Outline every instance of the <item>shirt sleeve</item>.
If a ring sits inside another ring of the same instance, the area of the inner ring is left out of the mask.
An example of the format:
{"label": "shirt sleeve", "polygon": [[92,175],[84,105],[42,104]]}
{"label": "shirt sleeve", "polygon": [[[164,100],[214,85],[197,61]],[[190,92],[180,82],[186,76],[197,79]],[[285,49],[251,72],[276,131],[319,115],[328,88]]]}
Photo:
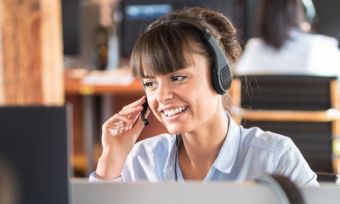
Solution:
{"label": "shirt sleeve", "polygon": [[105,180],[97,178],[96,173],[94,172],[90,174],[89,178],[89,182],[94,183],[100,183],[113,182],[117,183],[122,182],[123,182],[123,181],[122,177],[120,177],[113,179]]}
{"label": "shirt sleeve", "polygon": [[288,176],[293,181],[298,185],[303,186],[319,186],[316,174],[312,170],[303,156],[299,150],[290,138],[285,138],[277,148],[283,151],[278,151],[277,155],[273,159],[277,161],[276,166],[274,169],[274,173]]}

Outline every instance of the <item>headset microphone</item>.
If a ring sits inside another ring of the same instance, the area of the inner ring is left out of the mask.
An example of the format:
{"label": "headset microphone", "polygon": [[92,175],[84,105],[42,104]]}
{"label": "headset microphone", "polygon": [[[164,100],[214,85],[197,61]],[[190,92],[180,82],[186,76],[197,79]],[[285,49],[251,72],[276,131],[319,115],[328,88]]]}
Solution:
{"label": "headset microphone", "polygon": [[145,126],[149,125],[149,122],[147,118],[146,117],[146,113],[148,108],[148,104],[146,100],[145,103],[143,105],[143,110],[141,112],[141,118]]}

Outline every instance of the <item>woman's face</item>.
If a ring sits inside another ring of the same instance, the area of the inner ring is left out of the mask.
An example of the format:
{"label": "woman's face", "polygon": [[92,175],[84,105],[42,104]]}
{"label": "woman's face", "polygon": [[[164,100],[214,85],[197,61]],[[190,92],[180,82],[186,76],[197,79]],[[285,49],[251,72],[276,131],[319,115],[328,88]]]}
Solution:
{"label": "woman's face", "polygon": [[193,61],[190,66],[165,75],[149,76],[143,79],[146,94],[149,105],[156,118],[164,125],[171,134],[181,134],[198,130],[199,128],[203,128],[216,112],[220,101],[220,97],[213,89],[211,83],[210,70],[207,59],[200,55],[194,54],[192,55]]}

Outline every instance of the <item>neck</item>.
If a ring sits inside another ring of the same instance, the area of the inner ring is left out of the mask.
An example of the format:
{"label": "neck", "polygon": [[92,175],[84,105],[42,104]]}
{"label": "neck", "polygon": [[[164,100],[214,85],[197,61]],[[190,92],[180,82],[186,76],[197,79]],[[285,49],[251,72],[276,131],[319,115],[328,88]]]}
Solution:
{"label": "neck", "polygon": [[216,115],[210,119],[207,123],[197,130],[193,132],[187,133],[182,134],[183,145],[181,147],[180,151],[180,155],[182,158],[182,162],[186,162],[184,163],[195,166],[206,166],[209,170],[213,163],[216,159],[225,139],[228,129],[228,117],[226,117],[224,111],[218,111]]}

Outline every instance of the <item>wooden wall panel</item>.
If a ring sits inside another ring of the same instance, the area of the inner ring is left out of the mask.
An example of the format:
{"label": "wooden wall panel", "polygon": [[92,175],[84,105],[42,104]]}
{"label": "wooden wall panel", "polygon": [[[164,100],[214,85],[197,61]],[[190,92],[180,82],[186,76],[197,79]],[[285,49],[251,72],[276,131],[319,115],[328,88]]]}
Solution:
{"label": "wooden wall panel", "polygon": [[0,2],[0,103],[4,102],[4,78],[3,69],[4,71],[3,65],[4,61],[3,58],[3,54],[1,54],[2,53],[4,53],[3,48],[3,36],[2,32],[3,22],[3,3]]}
{"label": "wooden wall panel", "polygon": [[59,0],[19,0],[15,1],[11,0],[0,0],[0,33],[1,41],[0,48],[2,55],[0,59],[0,78],[0,92],[2,92],[2,97],[0,94],[0,104],[34,104],[59,105],[64,103],[63,78],[63,68],[61,28],[61,13]]}

